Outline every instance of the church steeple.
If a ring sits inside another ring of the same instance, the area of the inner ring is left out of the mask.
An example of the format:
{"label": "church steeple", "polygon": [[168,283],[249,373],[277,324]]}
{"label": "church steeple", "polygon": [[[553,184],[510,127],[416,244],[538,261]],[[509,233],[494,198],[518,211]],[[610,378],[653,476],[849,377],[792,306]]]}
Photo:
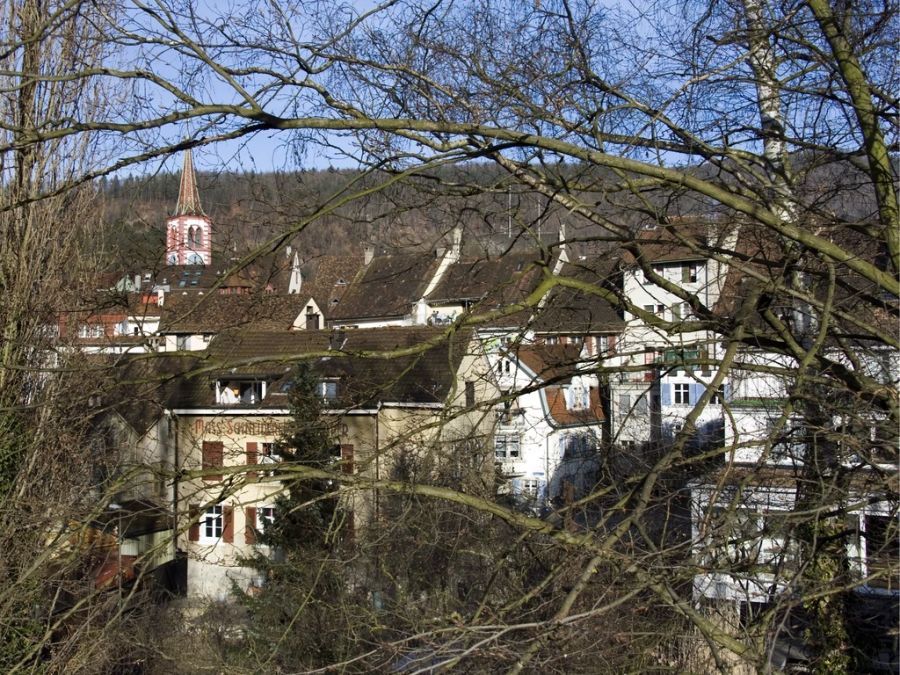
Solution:
{"label": "church steeple", "polygon": [[212,241],[212,223],[203,210],[200,201],[191,151],[187,150],[184,155],[178,198],[174,214],[167,219],[166,262],[170,265],[211,265]]}
{"label": "church steeple", "polygon": [[192,151],[189,149],[184,152],[183,166],[180,183],[179,194],[174,214],[174,216],[188,215],[195,216],[206,216],[201,205],[192,158]]}

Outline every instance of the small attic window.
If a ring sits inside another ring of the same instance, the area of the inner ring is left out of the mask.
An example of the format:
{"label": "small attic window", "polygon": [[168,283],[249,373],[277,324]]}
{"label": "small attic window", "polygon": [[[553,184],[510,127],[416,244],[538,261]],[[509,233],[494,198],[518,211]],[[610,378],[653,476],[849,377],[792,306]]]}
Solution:
{"label": "small attic window", "polygon": [[340,286],[344,286],[347,285],[346,279],[340,278],[336,281],[336,285]]}
{"label": "small attic window", "polygon": [[318,383],[317,389],[319,394],[325,402],[331,402],[337,400],[338,382],[335,380],[323,380]]}

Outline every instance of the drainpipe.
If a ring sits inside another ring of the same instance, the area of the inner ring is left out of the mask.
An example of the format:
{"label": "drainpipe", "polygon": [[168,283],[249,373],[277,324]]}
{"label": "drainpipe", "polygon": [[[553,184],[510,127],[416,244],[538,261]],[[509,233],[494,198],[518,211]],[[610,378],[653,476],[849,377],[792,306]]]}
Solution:
{"label": "drainpipe", "polygon": [[549,457],[550,433],[545,438],[545,483],[546,485],[544,497],[544,505],[549,504],[549,493],[551,484],[549,466],[550,466]]}
{"label": "drainpipe", "polygon": [[[380,414],[384,403],[380,399],[376,406],[375,419],[375,477],[376,483],[380,480]],[[377,522],[380,516],[380,491],[376,484],[375,490],[375,517]]]}
{"label": "drainpipe", "polygon": [[166,414],[168,426],[168,434],[172,436],[173,458],[173,471],[174,475],[173,482],[172,507],[173,517],[173,532],[172,536],[173,552],[173,559],[177,557],[178,545],[178,523],[180,480],[180,461],[178,439],[177,415],[171,410],[167,410]]}

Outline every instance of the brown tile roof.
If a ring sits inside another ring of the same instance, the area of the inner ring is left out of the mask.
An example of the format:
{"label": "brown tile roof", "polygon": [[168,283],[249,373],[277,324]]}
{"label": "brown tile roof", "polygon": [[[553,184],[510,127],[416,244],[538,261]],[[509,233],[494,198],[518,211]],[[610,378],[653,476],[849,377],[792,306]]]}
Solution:
{"label": "brown tile roof", "polygon": [[534,344],[520,347],[516,352],[516,356],[543,381],[567,382],[583,364],[580,358],[581,350],[581,345],[571,344],[559,345]]}
{"label": "brown tile roof", "polygon": [[[583,290],[560,286],[552,290],[545,305],[535,312],[531,325],[532,329],[539,333],[583,334],[612,333],[621,332],[624,328],[624,321],[620,318],[616,309],[606,300],[600,296]],[[566,264],[561,271],[561,276],[575,279],[601,288],[609,277],[614,262],[607,258]]]}
{"label": "brown tile roof", "polygon": [[332,313],[332,318],[342,320],[363,319],[377,317],[400,317],[411,313],[414,305],[422,296],[439,263],[438,259],[426,254],[410,253],[375,257],[365,269],[348,288]]}
{"label": "brown tile roof", "polygon": [[139,435],[145,434],[166,410],[183,406],[204,396],[209,396],[209,387],[205,377],[190,377],[202,364],[202,359],[196,356],[154,354],[121,358],[99,357],[93,360],[97,363],[106,363],[111,369],[111,384],[102,397],[102,403],[119,414]]}
{"label": "brown tile roof", "polygon": [[363,269],[363,254],[344,256],[321,256],[307,261],[301,266],[303,279],[299,295],[306,299],[313,298],[326,320],[332,317],[347,290]]}
{"label": "brown tile roof", "polygon": [[303,308],[301,296],[266,293],[256,293],[240,295],[224,295],[213,292],[207,295],[170,293],[166,295],[160,323],[160,331],[166,333],[197,334],[207,333],[211,334],[242,327],[252,330],[289,330],[294,320]]}
{"label": "brown tile roof", "polygon": [[225,253],[214,252],[212,265],[195,265],[165,266],[156,271],[155,283],[159,285],[170,285],[172,292],[185,291],[204,291],[216,287],[241,288],[263,290],[270,287],[274,292],[287,293],[290,273],[293,256],[288,257],[282,250],[257,256],[242,267],[236,269],[240,264],[241,258]]}
{"label": "brown tile roof", "polygon": [[[541,250],[522,253],[508,253],[498,258],[461,261],[450,267],[442,280],[427,298],[432,303],[460,301],[480,301],[488,299],[500,299],[508,290],[531,291],[540,276],[533,274],[533,267],[546,264]],[[531,283],[521,284],[527,278]],[[514,301],[522,298],[516,297]]]}
{"label": "brown tile roof", "polygon": [[590,390],[589,407],[585,409],[577,409],[571,410],[567,408],[563,388],[558,386],[549,386],[543,389],[546,396],[549,412],[553,422],[560,426],[570,426],[577,425],[598,424],[604,420],[604,416],[599,395],[599,390],[593,386]]}
{"label": "brown tile roof", "polygon": [[[378,401],[440,403],[445,401],[455,380],[460,363],[468,348],[471,334],[466,332],[457,333],[451,339],[443,339],[444,333],[437,329],[417,327],[338,331],[299,331],[279,333],[238,332],[219,335],[210,345],[207,356],[216,376],[272,378],[272,400],[283,394],[284,385],[289,382],[294,363],[307,357],[316,373],[323,378],[337,378],[343,403],[349,405],[373,405]],[[390,354],[399,350],[411,350],[410,354]]]}
{"label": "brown tile roof", "polygon": [[[635,243],[646,261],[652,263],[704,260],[707,256],[704,252],[718,246],[731,229],[728,225],[714,221],[693,221],[683,220],[670,225],[644,230],[638,233]],[[636,258],[630,250],[624,250],[622,254],[623,262],[627,265],[636,264]],[[701,250],[695,251],[681,239],[695,244]]]}

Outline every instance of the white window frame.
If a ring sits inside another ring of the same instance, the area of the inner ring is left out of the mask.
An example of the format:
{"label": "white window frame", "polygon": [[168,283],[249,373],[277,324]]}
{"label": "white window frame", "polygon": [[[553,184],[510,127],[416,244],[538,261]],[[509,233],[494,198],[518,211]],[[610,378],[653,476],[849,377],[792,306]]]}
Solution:
{"label": "white window frame", "polygon": [[203,543],[213,543],[217,542],[221,539],[224,532],[224,507],[220,504],[208,507],[204,513],[203,517],[200,524],[200,535],[199,540]]}
{"label": "white window frame", "polygon": [[537,497],[540,486],[540,481],[536,478],[523,478],[521,482],[521,493],[525,498],[533,499]]}
{"label": "white window frame", "polygon": [[517,433],[499,433],[495,435],[494,444],[494,451],[495,459],[502,461],[513,460],[518,460],[521,456],[521,436]]}
{"label": "white window frame", "polygon": [[261,505],[256,507],[256,520],[255,527],[257,532],[262,533],[266,527],[274,521],[275,513],[275,507],[271,505]]}
{"label": "white window frame", "polygon": [[338,380],[334,379],[328,379],[322,380],[317,384],[317,391],[322,400],[328,402],[335,401],[338,397]]}
{"label": "white window frame", "polygon": [[690,385],[685,383],[675,383],[673,386],[673,405],[691,405]]}

